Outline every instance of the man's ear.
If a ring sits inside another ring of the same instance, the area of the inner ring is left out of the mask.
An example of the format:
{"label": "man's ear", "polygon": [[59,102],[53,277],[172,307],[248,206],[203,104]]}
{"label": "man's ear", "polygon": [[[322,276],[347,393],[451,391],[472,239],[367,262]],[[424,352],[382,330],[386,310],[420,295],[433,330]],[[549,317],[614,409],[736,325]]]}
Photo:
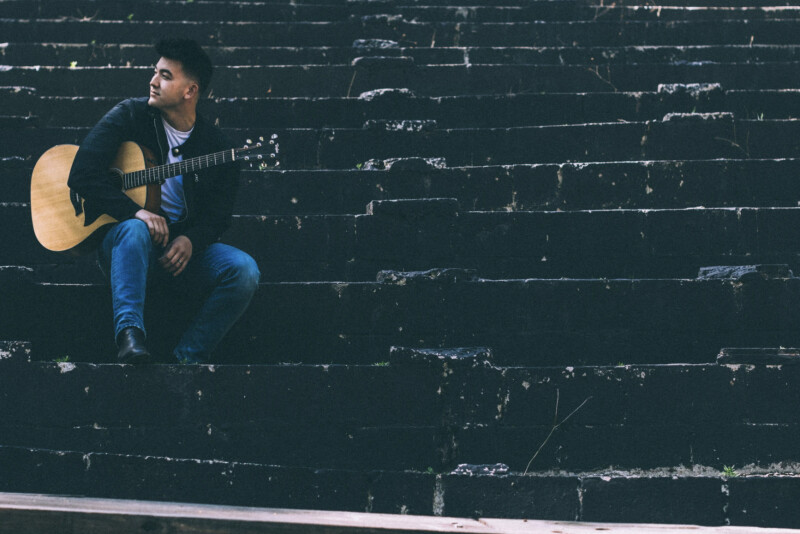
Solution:
{"label": "man's ear", "polygon": [[192,82],[187,89],[186,93],[184,95],[186,99],[191,99],[198,95],[199,93],[199,86],[196,82]]}

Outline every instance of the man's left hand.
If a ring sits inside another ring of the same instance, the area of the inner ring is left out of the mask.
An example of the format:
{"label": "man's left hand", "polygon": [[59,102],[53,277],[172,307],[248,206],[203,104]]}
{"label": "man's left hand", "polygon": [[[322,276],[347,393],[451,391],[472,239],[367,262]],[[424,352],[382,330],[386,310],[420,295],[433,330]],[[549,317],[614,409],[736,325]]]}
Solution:
{"label": "man's left hand", "polygon": [[168,244],[163,255],[159,258],[159,262],[164,269],[175,276],[180,275],[186,267],[192,256],[192,244],[189,238],[181,234]]}

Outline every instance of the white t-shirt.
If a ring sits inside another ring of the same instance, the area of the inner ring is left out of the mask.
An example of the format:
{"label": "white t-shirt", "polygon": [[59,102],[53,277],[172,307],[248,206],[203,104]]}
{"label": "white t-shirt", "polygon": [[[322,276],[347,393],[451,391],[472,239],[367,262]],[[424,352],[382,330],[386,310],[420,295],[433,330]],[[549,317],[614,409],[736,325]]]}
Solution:
{"label": "white t-shirt", "polygon": [[[178,221],[183,215],[185,211],[185,200],[182,174],[168,179],[161,185],[161,208],[167,215],[170,222]],[[173,149],[183,144],[189,137],[193,129],[185,132],[174,129],[162,116],[162,120],[169,146],[168,157],[168,163],[173,163],[182,161],[183,155],[174,156]]]}

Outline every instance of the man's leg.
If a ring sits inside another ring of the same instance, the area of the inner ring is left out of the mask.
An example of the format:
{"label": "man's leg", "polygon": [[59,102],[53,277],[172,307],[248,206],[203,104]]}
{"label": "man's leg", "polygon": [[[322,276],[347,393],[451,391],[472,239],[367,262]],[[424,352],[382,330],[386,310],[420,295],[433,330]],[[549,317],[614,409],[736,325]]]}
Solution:
{"label": "man's leg", "polygon": [[[140,335],[130,328],[139,329],[142,344],[145,336],[145,331],[143,315],[148,271],[154,246],[146,224],[138,219],[129,219],[115,225],[106,235],[98,252],[98,258],[102,269],[108,278],[111,286],[115,333],[115,339],[119,345],[122,337],[128,337],[132,334]],[[137,340],[128,339],[128,344]],[[148,354],[142,358],[150,358]],[[140,359],[137,352],[136,360]]]}
{"label": "man's leg", "polygon": [[200,363],[208,361],[210,355],[224,336],[246,309],[258,286],[260,275],[256,262],[246,253],[231,246],[220,243],[214,243],[197,256],[193,257],[184,274],[186,278],[183,282],[198,291],[212,291],[200,311],[175,348],[174,353],[180,363]]}

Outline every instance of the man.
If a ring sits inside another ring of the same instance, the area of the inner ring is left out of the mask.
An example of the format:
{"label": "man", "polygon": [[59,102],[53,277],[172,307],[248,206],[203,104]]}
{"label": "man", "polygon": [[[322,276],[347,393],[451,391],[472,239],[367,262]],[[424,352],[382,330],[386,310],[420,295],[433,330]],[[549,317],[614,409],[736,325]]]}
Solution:
{"label": "man", "polygon": [[207,88],[212,74],[211,60],[195,41],[185,39],[163,39],[155,47],[160,57],[151,80],[149,97],[125,100],[108,112],[85,138],[75,158],[68,181],[69,187],[83,198],[87,222],[105,213],[120,221],[109,230],[98,248],[99,264],[111,283],[115,333],[121,363],[143,363],[152,360],[145,343],[146,337],[143,315],[146,287],[149,276],[166,276],[186,284],[191,291],[210,291],[209,296],[173,351],[176,361],[183,363],[206,362],[218,343],[247,307],[257,287],[260,274],[253,258],[237,249],[217,241],[230,224],[238,180],[238,164],[230,163],[168,179],[161,187],[162,203],[158,214],[145,210],[124,194],[109,176],[108,170],[122,142],[132,141],[151,151],[159,165],[228,149],[232,146],[221,131],[195,112],[198,101]]}

